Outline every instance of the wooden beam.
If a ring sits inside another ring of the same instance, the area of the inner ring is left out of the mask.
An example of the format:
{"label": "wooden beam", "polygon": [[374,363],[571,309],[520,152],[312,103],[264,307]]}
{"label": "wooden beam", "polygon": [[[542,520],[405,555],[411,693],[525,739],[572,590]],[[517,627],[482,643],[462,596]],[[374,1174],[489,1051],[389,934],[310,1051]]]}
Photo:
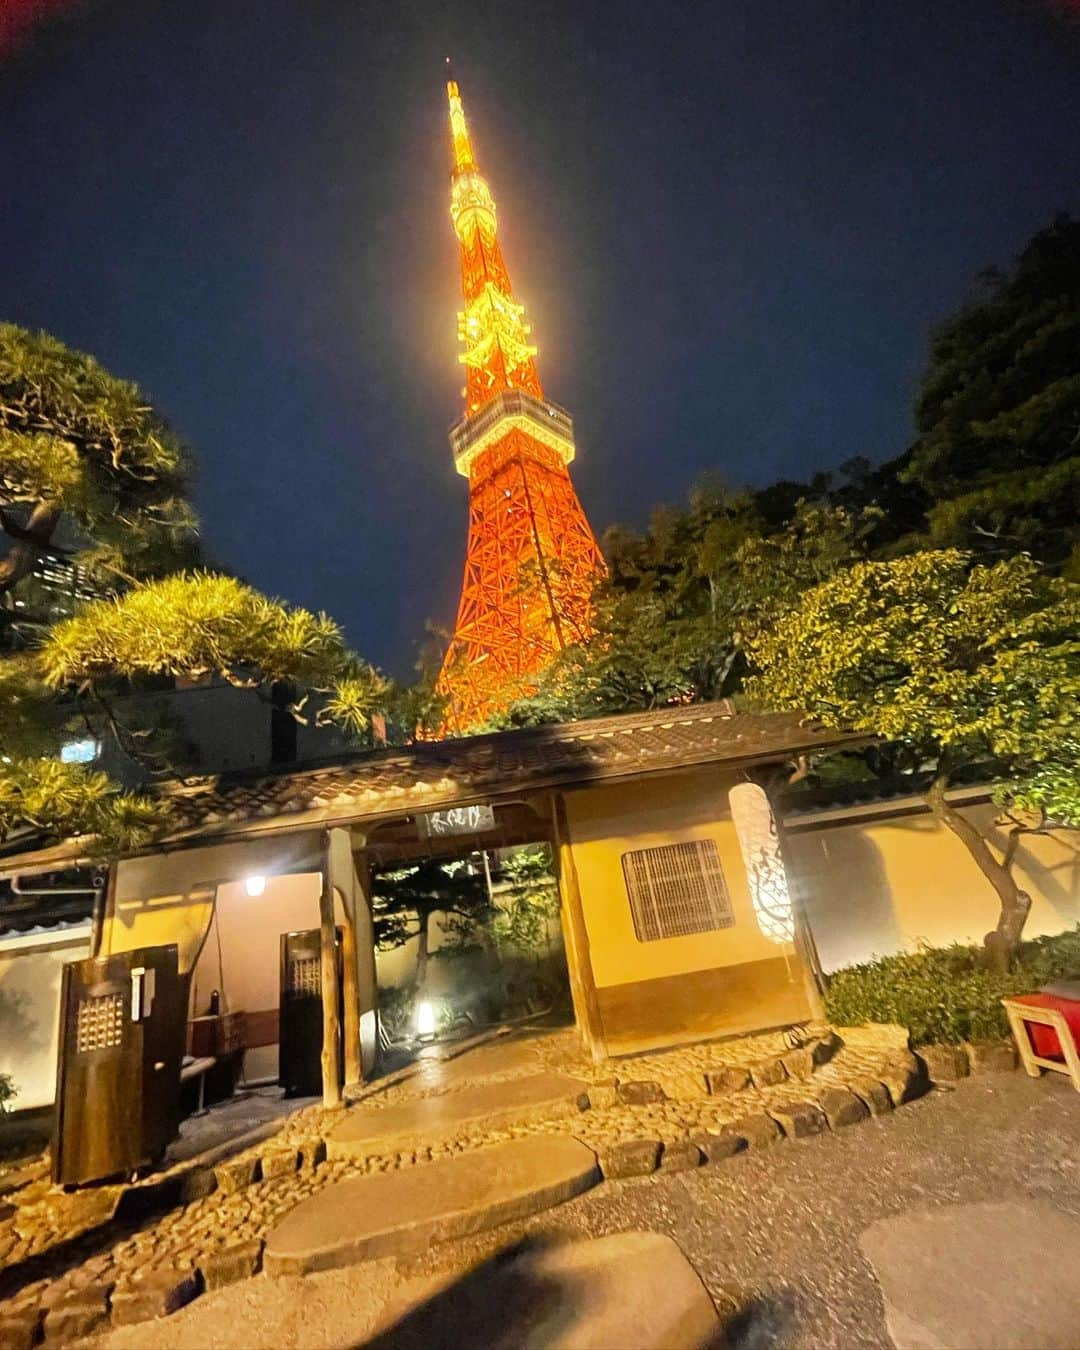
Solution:
{"label": "wooden beam", "polygon": [[330,835],[328,831],[325,837],[322,884],[320,892],[320,916],[321,990],[323,1013],[323,1041],[321,1059],[324,1107],[330,1108],[342,1105],[340,1082],[339,1047],[339,994],[334,897],[334,891],[330,870]]}
{"label": "wooden beam", "polygon": [[553,794],[551,801],[552,822],[556,851],[559,886],[561,898],[560,915],[567,958],[571,991],[577,1025],[584,1044],[594,1061],[605,1059],[607,1054],[577,873],[570,840],[565,804],[562,794]]}
{"label": "wooden beam", "polygon": [[342,951],[343,993],[344,1065],[344,1081],[346,1086],[359,1084],[362,1080],[362,1072],[360,1048],[360,1028],[358,998],[356,929],[351,904],[342,895],[342,906],[344,913]]}

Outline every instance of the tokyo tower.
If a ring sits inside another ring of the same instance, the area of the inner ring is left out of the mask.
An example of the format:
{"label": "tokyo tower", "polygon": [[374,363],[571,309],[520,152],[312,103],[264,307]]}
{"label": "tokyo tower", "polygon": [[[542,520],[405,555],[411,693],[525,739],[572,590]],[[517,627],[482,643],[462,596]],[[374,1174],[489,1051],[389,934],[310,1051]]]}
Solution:
{"label": "tokyo tower", "polygon": [[456,468],[469,481],[469,524],[463,584],[454,632],[436,686],[449,700],[444,733],[462,733],[535,687],[535,678],[562,648],[589,636],[590,592],[606,567],[566,468],[576,455],[571,415],[544,397],[523,305],[515,302],[496,233],[496,209],[492,194],[475,161],[458,86],[452,81],[447,84],[453,157],[450,215],[460,246],[464,311],[459,315],[460,361],[466,368],[465,413],[450,431],[450,442]]}

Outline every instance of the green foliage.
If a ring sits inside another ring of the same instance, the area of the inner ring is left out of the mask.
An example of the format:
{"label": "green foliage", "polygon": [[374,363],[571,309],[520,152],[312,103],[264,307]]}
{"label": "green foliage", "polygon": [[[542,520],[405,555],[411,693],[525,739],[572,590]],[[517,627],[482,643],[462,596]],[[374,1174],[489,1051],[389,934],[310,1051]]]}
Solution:
{"label": "green foliage", "polygon": [[1020,812],[1028,816],[1074,828],[1080,828],[1080,774],[1077,767],[1080,763],[1080,738],[1067,734],[1055,748],[1053,755],[1031,766],[1028,772],[1008,783],[1000,785],[995,792],[995,800],[1010,813]]}
{"label": "green foliage", "polygon": [[[806,593],[799,604],[752,638],[749,651],[760,673],[749,682],[748,693],[766,707],[806,710],[835,726],[848,726],[906,744],[919,755],[947,760],[954,769],[965,763],[995,761],[1009,765],[1018,780],[1048,764],[1067,772],[1066,747],[1077,738],[1080,701],[1080,590],[1067,582],[1046,576],[1026,555],[988,566],[970,566],[970,557],[958,551],[930,551],[893,561],[858,564]],[[1048,813],[1056,814],[1059,803],[1047,799]],[[1041,777],[1044,790],[1054,780]]]}
{"label": "green foliage", "polygon": [[[1074,456],[1036,472],[1027,467],[999,474],[993,481],[934,504],[928,512],[928,535],[933,546],[946,546],[970,541],[986,550],[1008,553],[1029,552],[1063,567],[1072,580],[1080,580],[1080,551],[1076,539],[1077,521],[1080,517],[1080,456]],[[1071,559],[1075,554],[1077,571],[1073,574]]]}
{"label": "green foliage", "polygon": [[1011,968],[1001,973],[986,968],[981,947],[956,945],[943,949],[925,948],[842,969],[829,976],[825,1005],[830,1020],[838,1025],[858,1025],[868,1021],[900,1023],[909,1030],[913,1045],[994,1039],[1008,1035],[1008,1023],[999,999],[1008,995],[1033,992],[1051,980],[1080,978],[1080,928],[1061,935],[1039,939],[1021,944]]}
{"label": "green foliage", "polygon": [[5,843],[28,830],[54,837],[92,836],[87,852],[104,858],[121,849],[135,849],[150,841],[169,822],[168,807],[161,800],[122,791],[104,775],[79,766],[44,758],[28,759],[12,758],[0,765],[0,842]]}
{"label": "green foliage", "polygon": [[902,472],[908,482],[920,486],[931,498],[930,526],[932,542],[984,549],[1000,554],[1027,550],[1055,566],[1063,564],[1080,542],[1080,222],[1062,216],[1030,241],[1009,274],[994,270],[983,274],[980,291],[934,333],[929,367],[915,406],[918,439]]}
{"label": "green foliage", "polygon": [[208,573],[180,573],[133,587],[117,597],[87,604],[78,616],[54,626],[40,655],[45,679],[53,689],[103,678],[179,675],[194,679],[214,674],[240,684],[286,681],[305,683],[340,669],[345,658],[338,627],[325,616],[285,608],[233,578]]}
{"label": "green foliage", "polygon": [[311,692],[325,695],[314,715],[316,722],[335,720],[352,730],[365,729],[371,710],[388,689],[386,681],[347,650],[337,625],[323,613],[318,615],[271,600],[233,578],[211,574],[182,572],[136,585],[115,598],[86,604],[78,615],[53,626],[38,655],[45,683],[54,690],[94,690],[98,684],[158,675],[180,676],[195,680],[214,675],[240,688],[265,689],[280,682],[301,691],[290,709],[299,720],[309,720],[306,708]]}
{"label": "green foliage", "polygon": [[[32,832],[36,841],[75,835],[94,836],[87,847],[107,854],[139,847],[167,822],[160,803],[122,791],[100,774],[55,762],[65,734],[110,737],[143,774],[168,772],[169,733],[147,701],[126,698],[160,677],[217,678],[269,700],[288,690],[288,709],[299,722],[336,722],[354,735],[367,729],[372,709],[388,697],[387,681],[345,648],[339,628],[328,618],[268,599],[233,578],[175,568],[196,557],[194,517],[186,499],[192,470],[187,454],[135,386],[110,375],[89,356],[71,351],[50,336],[0,324],[0,527],[8,542],[0,566],[0,840]],[[31,570],[42,549],[64,554],[73,539],[78,561],[101,577],[112,598],[82,604],[73,617],[57,619],[56,598],[36,584]]]}
{"label": "green foliage", "polygon": [[428,623],[426,636],[415,664],[417,679],[409,686],[393,686],[386,703],[389,739],[393,744],[408,743],[417,738],[435,738],[444,724],[449,704],[448,696],[437,692],[437,686],[444,652],[450,635]]}
{"label": "green foliage", "polygon": [[562,652],[540,679],[535,691],[512,705],[492,726],[518,726],[602,716],[726,697],[738,691],[743,674],[745,646],[751,634],[795,602],[802,592],[859,556],[879,514],[872,507],[853,515],[845,509],[798,501],[792,519],[779,532],[763,534],[749,495],[709,484],[696,488],[685,511],[665,509],[656,513],[649,530],[641,538],[619,530],[604,541],[611,561],[611,575],[594,594],[594,629],[587,641],[575,643]]}
{"label": "green foliage", "polygon": [[112,376],[88,355],[71,350],[46,333],[32,333],[11,324],[0,324],[0,506],[15,510],[47,506],[67,516],[84,543],[83,561],[94,568],[123,576],[152,574],[191,556],[194,519],[187,500],[192,467],[184,449],[135,385]]}
{"label": "green foliage", "polygon": [[12,1102],[19,1093],[10,1075],[0,1071],[0,1117],[10,1111]]}
{"label": "green foliage", "polygon": [[550,848],[544,844],[514,849],[500,863],[500,881],[496,889],[496,911],[492,920],[492,929],[498,948],[521,953],[536,954],[549,945],[549,922],[558,917],[560,906],[558,885],[553,872]]}
{"label": "green foliage", "polygon": [[447,862],[429,861],[375,874],[372,887],[375,942],[379,951],[392,950],[419,936],[425,940],[421,943],[417,984],[423,977],[430,920],[437,915],[444,939],[436,954],[441,960],[483,949],[498,957],[535,956],[548,948],[548,922],[559,914],[558,887],[552,872],[550,850],[543,844],[514,849],[501,856],[490,895],[479,855]]}
{"label": "green foliage", "polygon": [[379,1016],[380,1026],[385,1030],[391,1041],[401,1041],[410,1038],[415,1029],[415,1014],[416,992],[412,986],[403,985],[381,987],[379,991]]}
{"label": "green foliage", "polygon": [[417,865],[375,873],[372,885],[373,919],[376,948],[381,951],[391,950],[426,932],[431,915],[439,912],[459,918],[468,924],[489,917],[490,908],[484,878],[469,870],[462,860],[444,863],[428,860]]}

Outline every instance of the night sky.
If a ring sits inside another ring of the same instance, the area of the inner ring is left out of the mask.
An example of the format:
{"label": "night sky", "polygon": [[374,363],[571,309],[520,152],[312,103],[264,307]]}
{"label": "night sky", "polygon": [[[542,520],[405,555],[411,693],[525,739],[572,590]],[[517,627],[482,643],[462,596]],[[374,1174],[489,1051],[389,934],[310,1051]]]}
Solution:
{"label": "night sky", "polygon": [[573,477],[596,531],[615,521],[643,524],[653,503],[678,500],[705,469],[751,484],[805,475],[859,453],[881,460],[909,444],[911,398],[925,359],[928,326],[953,308],[981,267],[1008,260],[1058,209],[1080,210],[1080,27],[1049,5],[993,0],[714,0],[710,3],[371,4],[352,0],[129,0],[84,5],[0,57],[0,318],[47,329],[140,383],[195,451],[201,467],[197,496],[208,554],[270,593],[335,615],[360,653],[406,677],[427,619],[452,622],[464,553],[467,488],[453,470],[445,432],[460,410],[457,254],[449,221],[444,56],[452,52],[480,162],[500,205],[500,236],[518,297],[528,304],[546,392],[575,415],[579,454]]}

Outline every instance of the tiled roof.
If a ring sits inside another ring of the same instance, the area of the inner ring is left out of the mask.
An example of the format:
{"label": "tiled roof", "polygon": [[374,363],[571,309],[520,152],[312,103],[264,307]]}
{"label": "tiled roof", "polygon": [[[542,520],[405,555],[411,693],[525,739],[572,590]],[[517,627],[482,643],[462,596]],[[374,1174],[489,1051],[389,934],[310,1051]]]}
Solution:
{"label": "tiled roof", "polygon": [[560,725],[537,727],[366,753],[308,769],[253,776],[249,774],[190,779],[168,785],[163,790],[173,805],[177,822],[173,836],[229,834],[260,822],[320,823],[333,820],[363,820],[520,795],[526,792],[667,771],[697,764],[767,761],[850,743],[866,743],[866,736],[830,729],[794,713],[762,714],[731,713],[726,704],[704,704]]}

